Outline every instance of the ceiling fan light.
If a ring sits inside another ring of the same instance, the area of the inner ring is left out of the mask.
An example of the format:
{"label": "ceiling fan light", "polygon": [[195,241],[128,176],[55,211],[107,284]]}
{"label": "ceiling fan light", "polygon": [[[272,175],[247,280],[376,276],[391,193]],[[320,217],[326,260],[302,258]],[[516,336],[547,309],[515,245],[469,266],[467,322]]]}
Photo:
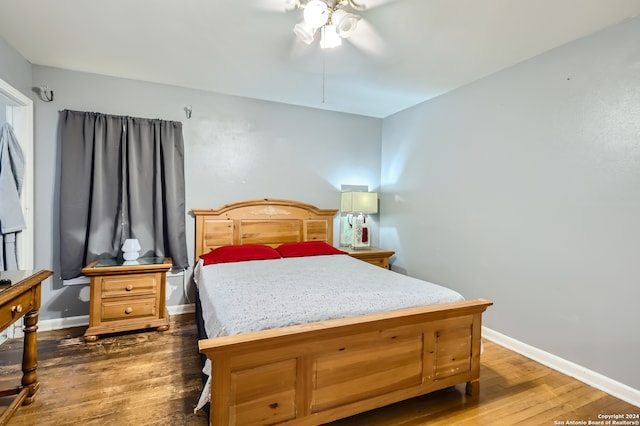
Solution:
{"label": "ceiling fan light", "polygon": [[341,45],[341,39],[336,30],[336,27],[333,25],[325,25],[321,30],[321,35],[320,48],[333,48]]}
{"label": "ceiling fan light", "polygon": [[329,16],[329,10],[326,3],[322,1],[318,0],[311,0],[305,5],[303,14],[305,22],[312,28],[319,28],[326,24],[328,20]]}
{"label": "ceiling fan light", "polygon": [[338,35],[343,38],[348,38],[355,32],[360,16],[349,13],[342,9],[338,9],[333,12],[331,19],[332,24],[336,26]]}
{"label": "ceiling fan light", "polygon": [[295,25],[293,31],[304,43],[309,44],[313,42],[316,29],[311,27],[304,22]]}

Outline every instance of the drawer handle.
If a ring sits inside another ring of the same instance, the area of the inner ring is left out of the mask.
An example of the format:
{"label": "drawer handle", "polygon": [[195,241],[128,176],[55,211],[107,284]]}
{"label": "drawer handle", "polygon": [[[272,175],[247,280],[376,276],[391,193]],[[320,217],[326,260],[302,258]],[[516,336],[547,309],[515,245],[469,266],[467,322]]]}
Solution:
{"label": "drawer handle", "polygon": [[128,291],[132,291],[133,289],[133,285],[130,284],[126,286],[125,290]]}
{"label": "drawer handle", "polygon": [[11,312],[14,313],[21,313],[23,311],[23,307],[20,305],[15,305],[11,307]]}
{"label": "drawer handle", "polygon": [[131,314],[133,311],[134,310],[130,307],[127,307],[125,310],[125,314]]}

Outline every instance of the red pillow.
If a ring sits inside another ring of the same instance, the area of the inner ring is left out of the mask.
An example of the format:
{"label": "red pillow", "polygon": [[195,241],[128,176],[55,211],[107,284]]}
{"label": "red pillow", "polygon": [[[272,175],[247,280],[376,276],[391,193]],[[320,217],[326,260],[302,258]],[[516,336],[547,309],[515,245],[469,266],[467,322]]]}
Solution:
{"label": "red pillow", "polygon": [[347,253],[334,247],[323,241],[308,241],[304,242],[294,242],[284,243],[277,247],[276,249],[282,257],[297,257],[323,255],[346,254]]}
{"label": "red pillow", "polygon": [[277,259],[281,258],[280,254],[273,248],[267,245],[251,244],[239,245],[224,246],[213,249],[208,253],[199,256],[203,261],[204,265],[245,261],[254,260]]}

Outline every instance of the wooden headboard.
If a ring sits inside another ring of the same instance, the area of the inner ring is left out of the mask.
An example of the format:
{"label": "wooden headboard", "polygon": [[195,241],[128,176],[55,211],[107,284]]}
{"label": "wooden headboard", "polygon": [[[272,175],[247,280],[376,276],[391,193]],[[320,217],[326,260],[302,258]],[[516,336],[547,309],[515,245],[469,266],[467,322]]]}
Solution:
{"label": "wooden headboard", "polygon": [[264,244],[275,246],[285,242],[294,242],[314,240],[318,240],[333,244],[333,221],[338,209],[320,209],[314,206],[296,201],[281,199],[259,199],[236,202],[212,209],[192,209],[196,219],[195,255],[197,260],[200,255],[220,246],[250,244]]}

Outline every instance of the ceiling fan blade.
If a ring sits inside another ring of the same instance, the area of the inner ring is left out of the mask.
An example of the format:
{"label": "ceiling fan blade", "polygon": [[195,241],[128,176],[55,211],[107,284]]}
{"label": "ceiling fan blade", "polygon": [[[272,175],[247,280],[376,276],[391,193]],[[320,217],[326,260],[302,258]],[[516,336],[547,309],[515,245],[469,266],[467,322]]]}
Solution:
{"label": "ceiling fan blade", "polygon": [[[298,9],[301,3],[306,3],[306,0],[253,0],[256,9],[273,12],[289,12]],[[397,0],[353,0],[353,8],[359,11],[362,11],[379,7],[392,2],[399,1]]]}
{"label": "ceiling fan blade", "polygon": [[291,62],[297,62],[301,60],[305,57],[312,55],[319,48],[317,39],[309,45],[302,41],[292,33],[292,36],[288,53],[287,59]]}
{"label": "ceiling fan blade", "polygon": [[265,11],[274,12],[289,12],[294,10],[298,8],[300,3],[299,0],[254,0],[254,2],[256,9]]}
{"label": "ceiling fan blade", "polygon": [[291,46],[289,52],[289,59],[294,60],[299,58],[305,55],[311,47],[310,45],[307,45],[295,37],[293,36]]}
{"label": "ceiling fan blade", "polygon": [[398,1],[399,0],[355,0],[356,5],[359,5],[364,7],[363,11],[364,10],[368,10],[376,8],[382,6],[386,4],[391,3]]}
{"label": "ceiling fan blade", "polygon": [[387,45],[384,40],[375,30],[373,26],[366,19],[361,19],[353,35],[350,36],[347,40],[357,48],[372,56],[381,57],[385,55],[387,49]]}

